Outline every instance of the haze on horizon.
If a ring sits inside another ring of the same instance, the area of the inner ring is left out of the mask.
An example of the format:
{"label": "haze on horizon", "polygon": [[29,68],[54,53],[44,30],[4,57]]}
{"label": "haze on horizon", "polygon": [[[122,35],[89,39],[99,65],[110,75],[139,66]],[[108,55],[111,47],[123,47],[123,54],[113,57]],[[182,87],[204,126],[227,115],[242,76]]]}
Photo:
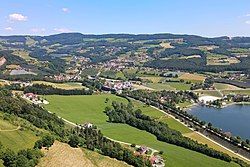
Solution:
{"label": "haze on horizon", "polygon": [[206,36],[210,37],[221,36],[250,36],[250,0],[245,0],[236,1],[234,0],[211,0],[207,1],[193,0],[186,1],[182,0],[128,0],[124,1],[108,0],[101,1],[99,0],[80,0],[73,1],[67,0],[45,0],[41,1],[23,0],[10,0],[1,2],[0,11],[0,35],[46,35],[67,32],[79,32],[85,34],[132,33],[130,34],[163,33],[188,34]]}

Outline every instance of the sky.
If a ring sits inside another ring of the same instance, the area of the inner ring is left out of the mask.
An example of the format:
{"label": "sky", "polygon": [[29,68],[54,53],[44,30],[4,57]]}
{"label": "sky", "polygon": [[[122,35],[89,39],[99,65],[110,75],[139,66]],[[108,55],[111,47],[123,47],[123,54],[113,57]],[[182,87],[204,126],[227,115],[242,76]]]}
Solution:
{"label": "sky", "polygon": [[2,0],[0,6],[0,35],[45,35],[56,34],[66,32],[79,32],[85,34],[129,33],[136,34],[168,33],[183,34],[191,34],[209,37],[222,36],[250,36],[250,0]]}

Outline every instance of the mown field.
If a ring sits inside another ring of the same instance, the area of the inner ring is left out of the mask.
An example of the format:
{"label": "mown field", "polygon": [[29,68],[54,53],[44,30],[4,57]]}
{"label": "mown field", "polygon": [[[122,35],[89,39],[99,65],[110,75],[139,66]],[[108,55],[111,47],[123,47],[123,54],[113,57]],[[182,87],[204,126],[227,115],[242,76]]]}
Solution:
{"label": "mown field", "polygon": [[81,83],[74,82],[62,83],[56,83],[44,81],[34,81],[31,83],[37,84],[41,84],[53,86],[53,87],[63,89],[69,90],[76,89],[84,89],[87,87],[82,86]]}
{"label": "mown field", "polygon": [[197,74],[185,73],[181,75],[177,78],[182,79],[186,81],[190,81],[194,83],[201,82],[203,82],[204,81],[206,77],[199,74]]}
{"label": "mown field", "polygon": [[190,90],[191,85],[189,84],[178,82],[165,82],[163,83],[150,83],[146,84],[146,86],[155,90]]}
{"label": "mown field", "polygon": [[[145,132],[124,124],[116,124],[107,122],[107,116],[103,112],[105,107],[111,104],[112,101],[114,100],[122,102],[126,102],[126,100],[122,98],[117,97],[113,95],[108,95],[102,94],[104,95],[80,96],[46,96],[46,99],[51,103],[45,106],[48,110],[55,113],[64,118],[76,123],[80,123],[89,122],[96,124],[102,131],[105,135],[111,138],[122,141],[130,143],[134,143],[140,145],[144,145],[160,150],[165,151],[163,155],[166,160],[167,166],[179,167],[180,166],[192,167],[201,166],[205,167],[238,166],[233,163],[227,163],[223,161],[217,159],[211,158],[202,154],[173,145],[158,141],[155,136],[149,133]],[[148,108],[142,106],[141,109],[145,111],[149,115],[153,115],[153,110],[151,114]],[[105,103],[105,98],[109,98],[109,102]],[[138,107],[141,104],[134,104]],[[157,115],[160,116],[159,112]]]}
{"label": "mown field", "polygon": [[126,163],[101,155],[96,152],[90,151],[85,149],[77,148],[73,148],[68,145],[69,144],[58,142],[60,141],[55,141],[55,142],[49,150],[45,150],[45,148],[43,151],[45,155],[40,161],[37,167],[56,167],[60,166],[81,167],[93,167],[104,166],[129,167]]}

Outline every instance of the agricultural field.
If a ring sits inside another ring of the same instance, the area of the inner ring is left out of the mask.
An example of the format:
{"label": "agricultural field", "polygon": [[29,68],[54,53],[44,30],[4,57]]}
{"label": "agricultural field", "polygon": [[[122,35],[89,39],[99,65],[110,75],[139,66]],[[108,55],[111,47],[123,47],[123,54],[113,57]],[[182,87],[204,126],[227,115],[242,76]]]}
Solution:
{"label": "agricultural field", "polygon": [[29,56],[29,52],[28,52],[24,50],[15,50],[13,53],[13,54],[22,58],[27,61],[33,60],[37,60],[36,59]]}
{"label": "agricultural field", "polygon": [[133,83],[133,88],[141,90],[155,90],[144,85],[134,84]]}
{"label": "agricultural field", "polygon": [[240,90],[223,90],[221,91],[224,95],[229,94],[237,94],[246,95],[250,95],[250,89],[242,89]]}
{"label": "agricultural field", "polygon": [[194,83],[201,82],[203,82],[204,81],[206,77],[202,75],[198,74],[185,73],[183,74],[178,77],[179,79],[183,79],[185,81],[190,81]]}
{"label": "agricultural field", "polygon": [[[151,134],[144,131],[139,130],[135,128],[125,124],[121,124],[111,123],[107,122],[107,116],[103,112],[105,107],[111,104],[112,101],[114,100],[122,102],[126,102],[126,100],[122,98],[112,95],[108,95],[102,94],[104,95],[80,96],[46,96],[46,99],[51,103],[45,106],[46,109],[57,114],[62,117],[70,121],[81,124],[85,122],[90,122],[96,124],[102,131],[105,135],[113,139],[125,142],[138,144],[139,145],[145,145],[151,147],[155,149],[164,151],[163,157],[166,159],[166,163],[171,167],[172,166],[176,167],[183,166],[202,166],[206,167],[237,166],[236,164],[232,163],[227,163],[223,161],[217,159],[211,158],[202,154],[192,151],[173,145],[158,141],[155,136]],[[104,103],[107,97],[109,99],[108,103]],[[149,113],[149,111],[146,112]]]}
{"label": "agricultural field", "polygon": [[130,166],[125,163],[99,154],[96,152],[85,149],[77,148],[73,148],[68,145],[69,144],[62,143],[58,141],[55,141],[55,142],[49,150],[45,150],[45,148],[43,151],[45,155],[40,161],[37,167],[48,167],[46,166],[55,167],[69,166],[72,167],[86,167],[109,166],[126,167]]}
{"label": "agricultural field", "polygon": [[166,82],[162,83],[147,83],[146,86],[155,90],[190,90],[191,85],[189,84],[178,82]]}
{"label": "agricultural field", "polygon": [[161,45],[160,46],[166,49],[170,48],[174,48],[173,45],[172,47],[170,42],[163,42],[159,44]]}
{"label": "agricultural field", "polygon": [[214,83],[214,85],[215,89],[220,90],[241,90],[243,89],[236,86],[228,84],[220,83]]}
{"label": "agricultural field", "polygon": [[82,86],[81,83],[74,82],[62,83],[55,83],[44,81],[34,81],[31,83],[36,84],[41,84],[53,86],[53,87],[67,90],[78,89],[84,89],[87,87]]}
{"label": "agricultural field", "polygon": [[[39,139],[32,131],[28,130],[22,130],[21,127],[17,126],[16,126],[5,120],[4,121],[1,114],[0,116],[0,135],[1,143],[7,148],[9,148],[13,150],[14,151],[18,151],[22,149],[33,148],[35,141],[37,141]],[[30,142],[27,142],[28,141]]]}
{"label": "agricultural field", "polygon": [[158,91],[165,90],[177,90],[175,88],[167,84],[163,83],[147,83],[146,86],[153,89]]}
{"label": "agricultural field", "polygon": [[240,63],[240,60],[235,57],[230,57],[225,55],[215,54],[208,54],[207,59],[207,65],[228,65],[233,64]]}
{"label": "agricultural field", "polygon": [[148,80],[152,82],[153,83],[158,83],[163,81],[166,79],[164,77],[154,76],[149,76],[145,77],[139,77],[144,80]]}

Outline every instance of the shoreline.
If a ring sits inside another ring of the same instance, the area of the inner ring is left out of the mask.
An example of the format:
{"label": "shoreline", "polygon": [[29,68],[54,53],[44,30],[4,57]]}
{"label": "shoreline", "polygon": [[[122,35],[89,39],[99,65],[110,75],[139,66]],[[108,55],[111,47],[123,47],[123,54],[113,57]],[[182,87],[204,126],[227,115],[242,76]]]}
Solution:
{"label": "shoreline", "polygon": [[208,107],[212,107],[218,109],[220,109],[228,107],[232,105],[250,105],[250,102],[229,102],[231,103],[227,103],[227,104],[220,107],[219,107],[212,105],[205,105],[207,104],[202,105],[198,103],[194,103],[187,106],[182,109],[185,111],[190,110],[194,107],[199,106]]}

